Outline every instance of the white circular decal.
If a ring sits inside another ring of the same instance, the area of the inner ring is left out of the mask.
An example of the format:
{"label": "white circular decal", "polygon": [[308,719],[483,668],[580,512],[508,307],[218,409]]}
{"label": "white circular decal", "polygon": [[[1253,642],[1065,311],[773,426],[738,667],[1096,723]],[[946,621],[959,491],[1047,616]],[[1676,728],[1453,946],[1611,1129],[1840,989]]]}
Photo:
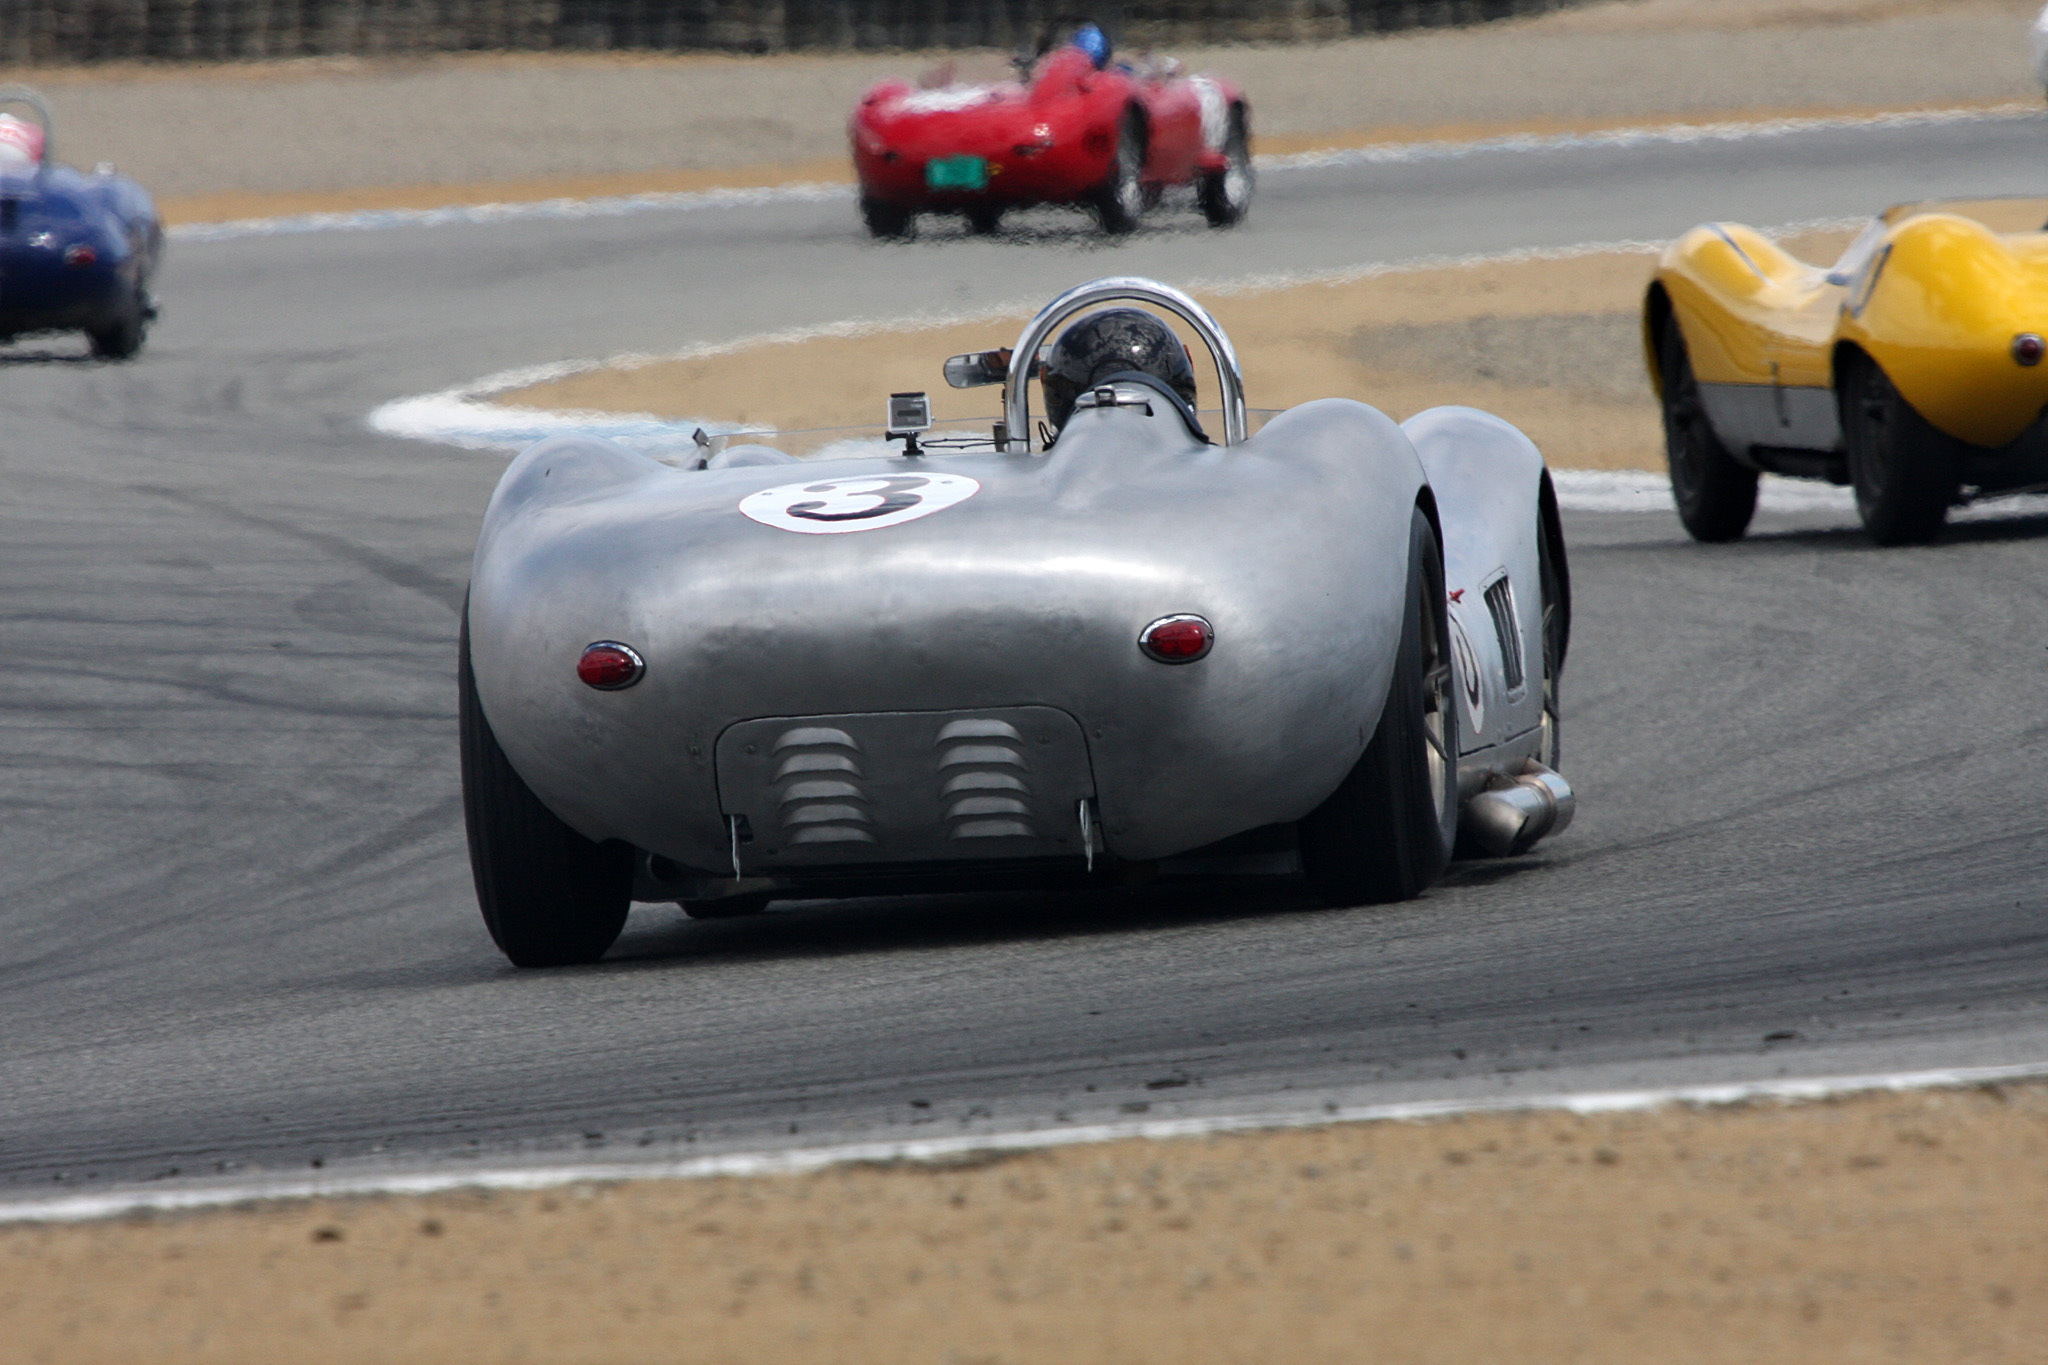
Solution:
{"label": "white circular decal", "polygon": [[1451,620],[1455,672],[1465,699],[1470,724],[1475,734],[1483,730],[1485,719],[1485,710],[1479,670],[1476,655],[1462,625],[1454,615]]}
{"label": "white circular decal", "polygon": [[908,522],[962,502],[980,490],[977,479],[948,473],[854,476],[778,486],[751,493],[737,505],[744,515],[765,525],[803,534],[830,534],[879,529]]}

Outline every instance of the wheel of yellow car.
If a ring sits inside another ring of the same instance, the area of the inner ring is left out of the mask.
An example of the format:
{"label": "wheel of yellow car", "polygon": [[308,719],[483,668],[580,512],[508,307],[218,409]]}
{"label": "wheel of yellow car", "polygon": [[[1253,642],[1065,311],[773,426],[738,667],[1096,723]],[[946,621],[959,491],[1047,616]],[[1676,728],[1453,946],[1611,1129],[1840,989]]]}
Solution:
{"label": "wheel of yellow car", "polygon": [[1859,516],[1872,541],[1884,546],[1924,543],[1938,535],[1960,484],[1961,444],[1929,424],[1898,391],[1880,366],[1866,356],[1855,356],[1837,377],[1842,429]]}
{"label": "wheel of yellow car", "polygon": [[1690,535],[1700,542],[1724,542],[1742,537],[1754,514],[1759,473],[1739,463],[1727,450],[1708,422],[1683,338],[1675,318],[1666,319],[1659,337],[1659,361],[1662,380],[1663,418],[1671,483],[1678,516]]}

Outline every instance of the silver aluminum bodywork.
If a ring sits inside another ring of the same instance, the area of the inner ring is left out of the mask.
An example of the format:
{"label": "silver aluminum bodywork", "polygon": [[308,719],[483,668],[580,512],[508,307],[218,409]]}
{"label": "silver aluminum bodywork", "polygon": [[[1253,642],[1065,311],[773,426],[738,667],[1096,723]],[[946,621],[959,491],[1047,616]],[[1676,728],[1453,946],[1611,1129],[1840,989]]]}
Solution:
{"label": "silver aluminum bodywork", "polygon": [[[1416,415],[1401,428],[1417,451],[1439,512],[1460,704],[1460,788],[1467,796],[1483,787],[1493,774],[1517,771],[1526,760],[1539,757],[1543,701],[1539,507],[1547,474],[1540,452],[1522,432],[1498,417],[1468,407],[1442,407]],[[1503,598],[1509,608],[1503,617],[1497,606]]]}
{"label": "silver aluminum bodywork", "polygon": [[[1292,408],[1237,444],[1207,445],[1168,403],[1079,407],[1051,449],[753,464],[740,447],[705,469],[679,469],[595,438],[555,438],[530,448],[509,466],[487,510],[474,561],[469,609],[473,667],[481,706],[513,767],[546,805],[587,838],[624,840],[697,876],[799,875],[990,860],[1160,860],[1307,815],[1335,789],[1371,739],[1387,694],[1404,607],[1410,514],[1420,504],[1440,522],[1454,617],[1471,650],[1459,787],[1469,795],[1536,754],[1542,705],[1537,539],[1544,466],[1533,444],[1503,421],[1469,409],[1436,409],[1399,426],[1367,404],[1331,398]],[[914,500],[940,485],[953,489],[940,509],[856,531],[798,534],[739,509],[849,496],[831,481]],[[1147,624],[1182,613],[1213,624],[1214,648],[1193,664],[1162,666],[1136,647]],[[580,684],[574,662],[591,641],[625,641],[646,660],[643,680],[613,693]],[[1484,594],[1505,580],[1522,684],[1509,685],[1503,636]],[[1068,312],[1109,296],[1161,303],[1141,282],[1117,281],[1055,301]],[[1036,353],[1030,328],[1015,353]]]}

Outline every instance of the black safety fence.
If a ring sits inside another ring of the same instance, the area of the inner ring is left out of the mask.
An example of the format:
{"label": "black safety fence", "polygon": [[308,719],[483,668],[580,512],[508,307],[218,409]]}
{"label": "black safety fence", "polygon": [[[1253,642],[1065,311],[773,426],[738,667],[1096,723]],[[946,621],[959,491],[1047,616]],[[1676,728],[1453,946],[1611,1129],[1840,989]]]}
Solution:
{"label": "black safety fence", "polygon": [[1079,13],[1098,18],[1125,44],[1308,41],[1419,27],[1462,25],[1561,7],[1575,0],[1123,0],[1119,3],[1077,4],[1075,0],[0,0],[0,63],[15,65],[133,60],[208,61],[311,56],[370,56],[492,50],[712,50],[737,52],[1027,46],[1049,22]]}

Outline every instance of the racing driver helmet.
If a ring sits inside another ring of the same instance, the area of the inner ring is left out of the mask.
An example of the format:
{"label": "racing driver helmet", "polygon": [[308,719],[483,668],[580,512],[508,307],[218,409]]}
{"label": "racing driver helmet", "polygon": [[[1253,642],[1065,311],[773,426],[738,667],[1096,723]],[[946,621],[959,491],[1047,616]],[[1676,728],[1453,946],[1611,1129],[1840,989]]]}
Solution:
{"label": "racing driver helmet", "polygon": [[1194,409],[1197,391],[1189,350],[1157,315],[1135,308],[1112,308],[1091,313],[1068,327],[1053,346],[1040,373],[1048,423],[1057,429],[1065,426],[1080,394],[1120,374],[1139,373],[1158,379]]}
{"label": "racing driver helmet", "polygon": [[1087,55],[1095,68],[1100,71],[1106,67],[1112,54],[1112,44],[1106,32],[1091,19],[1078,24],[1072,39],[1072,45]]}
{"label": "racing driver helmet", "polygon": [[42,161],[44,151],[45,137],[42,127],[10,114],[0,113],[0,169],[32,168]]}

